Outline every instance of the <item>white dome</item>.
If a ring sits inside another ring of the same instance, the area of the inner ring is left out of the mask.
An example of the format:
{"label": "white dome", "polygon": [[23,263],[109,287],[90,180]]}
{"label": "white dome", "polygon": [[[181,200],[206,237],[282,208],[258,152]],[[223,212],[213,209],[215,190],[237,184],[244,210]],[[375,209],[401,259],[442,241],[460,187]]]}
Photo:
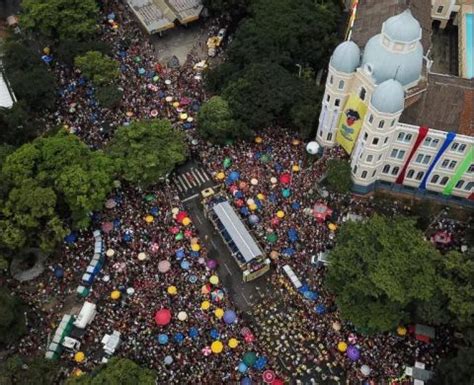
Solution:
{"label": "white dome", "polygon": [[310,154],[313,155],[317,154],[320,149],[320,145],[316,142],[314,141],[312,141],[308,143],[306,147],[306,151]]}
{"label": "white dome", "polygon": [[372,96],[371,101],[371,105],[378,111],[382,113],[396,113],[401,111],[404,107],[404,90],[401,84],[395,80],[391,79],[384,82],[377,86]]}
{"label": "white dome", "polygon": [[389,18],[383,23],[382,28],[382,33],[386,34],[391,40],[401,42],[407,43],[422,39],[421,38],[421,27],[419,23],[413,16],[410,10],[408,9],[401,13]]}
{"label": "white dome", "polygon": [[352,41],[344,41],[336,47],[331,57],[330,64],[334,69],[340,72],[347,73],[351,73],[355,71],[359,66],[360,62],[360,50],[358,46]]}
{"label": "white dome", "polygon": [[415,49],[408,52],[396,52],[390,50],[382,44],[382,35],[378,34],[370,39],[365,46],[362,62],[364,65],[369,64],[372,68],[372,75],[377,85],[389,79],[393,79],[397,80],[404,86],[415,82],[420,78],[421,74],[423,59],[423,49],[420,42],[416,42]]}

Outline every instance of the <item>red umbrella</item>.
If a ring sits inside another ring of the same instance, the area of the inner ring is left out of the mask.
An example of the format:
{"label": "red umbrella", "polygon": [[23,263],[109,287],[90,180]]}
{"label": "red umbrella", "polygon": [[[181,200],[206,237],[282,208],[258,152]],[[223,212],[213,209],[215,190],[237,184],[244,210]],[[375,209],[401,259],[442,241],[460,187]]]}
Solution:
{"label": "red umbrella", "polygon": [[254,335],[251,333],[247,334],[244,337],[245,342],[250,343],[252,343],[255,339]]}
{"label": "red umbrella", "polygon": [[277,217],[273,217],[275,218],[272,218],[271,222],[272,226],[278,226],[280,222],[278,218]]}
{"label": "red umbrella", "polygon": [[174,226],[170,228],[170,232],[173,234],[177,234],[179,232],[179,228],[175,226]]}
{"label": "red umbrella", "polygon": [[272,385],[284,385],[284,381],[282,379],[278,378],[276,378],[272,383]]}
{"label": "red umbrella", "polygon": [[192,234],[192,230],[185,230],[184,233],[185,237],[189,238],[192,237],[193,233]]}
{"label": "red umbrella", "polygon": [[241,199],[239,199],[235,201],[236,206],[240,208],[241,207],[244,205],[244,201]]}
{"label": "red umbrella", "polygon": [[187,212],[183,211],[182,211],[178,212],[178,213],[176,217],[176,221],[180,222],[180,223],[182,222],[184,218],[188,217],[188,216]]}
{"label": "red umbrella", "polygon": [[238,187],[236,185],[232,185],[229,187],[229,191],[233,194],[238,191]]}
{"label": "red umbrella", "polygon": [[291,175],[288,173],[283,173],[280,177],[279,179],[281,184],[286,184],[286,185],[291,183]]}
{"label": "red umbrella", "polygon": [[268,384],[272,384],[276,379],[276,377],[275,373],[271,370],[265,370],[262,375],[262,378],[264,382]]}
{"label": "red umbrella", "polygon": [[171,319],[171,313],[169,309],[161,309],[155,313],[155,320],[157,324],[157,325],[164,326],[170,323]]}
{"label": "red umbrella", "polygon": [[313,213],[314,217],[319,221],[317,222],[323,222],[327,219],[326,218],[332,215],[332,211],[326,204],[322,203],[316,203],[313,208]]}
{"label": "red umbrella", "polygon": [[103,232],[107,233],[111,231],[113,228],[113,223],[111,222],[104,222],[101,227]]}

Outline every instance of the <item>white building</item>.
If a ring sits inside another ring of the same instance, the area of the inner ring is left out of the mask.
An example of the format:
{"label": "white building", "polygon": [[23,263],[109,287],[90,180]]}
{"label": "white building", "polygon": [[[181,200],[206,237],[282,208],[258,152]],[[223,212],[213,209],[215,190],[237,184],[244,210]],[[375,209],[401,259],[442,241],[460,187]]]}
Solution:
{"label": "white building", "polygon": [[[379,187],[389,188],[396,191],[408,191],[421,195],[430,194],[469,200],[463,203],[470,204],[474,201],[474,138],[472,113],[474,102],[474,86],[468,83],[454,84],[453,80],[429,73],[429,60],[423,55],[422,28],[409,9],[402,12],[385,20],[379,33],[369,38],[362,51],[354,41],[345,41],[338,46],[331,57],[316,139],[323,147],[339,144],[350,154],[354,192],[362,194],[370,192]],[[452,87],[463,96],[459,101],[458,94],[447,95],[444,102],[429,103],[438,97],[436,87],[442,87],[445,91]],[[445,118],[451,107],[450,103],[456,104],[452,111],[456,116],[452,119]],[[433,108],[440,108],[439,103],[444,110],[443,118],[432,119],[440,114]],[[431,127],[433,120],[437,126]]]}

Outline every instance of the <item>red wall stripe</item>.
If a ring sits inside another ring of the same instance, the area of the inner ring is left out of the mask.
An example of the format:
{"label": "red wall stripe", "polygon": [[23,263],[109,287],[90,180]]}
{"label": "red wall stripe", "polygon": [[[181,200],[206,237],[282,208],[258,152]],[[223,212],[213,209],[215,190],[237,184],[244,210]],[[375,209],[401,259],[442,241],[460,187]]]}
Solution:
{"label": "red wall stripe", "polygon": [[400,173],[397,178],[396,183],[399,184],[403,184],[405,177],[407,169],[415,153],[421,144],[424,140],[428,133],[429,129],[427,126],[420,126],[419,129],[417,138],[413,147],[412,148],[410,153]]}

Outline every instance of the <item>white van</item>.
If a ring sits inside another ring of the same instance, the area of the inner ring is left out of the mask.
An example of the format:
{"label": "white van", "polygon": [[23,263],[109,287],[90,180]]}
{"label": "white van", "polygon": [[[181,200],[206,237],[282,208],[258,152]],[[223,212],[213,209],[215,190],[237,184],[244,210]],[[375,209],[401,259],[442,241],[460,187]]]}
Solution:
{"label": "white van", "polygon": [[83,306],[77,318],[74,323],[74,326],[81,329],[85,329],[87,325],[91,323],[93,320],[97,312],[96,309],[96,304],[92,303],[86,301]]}

